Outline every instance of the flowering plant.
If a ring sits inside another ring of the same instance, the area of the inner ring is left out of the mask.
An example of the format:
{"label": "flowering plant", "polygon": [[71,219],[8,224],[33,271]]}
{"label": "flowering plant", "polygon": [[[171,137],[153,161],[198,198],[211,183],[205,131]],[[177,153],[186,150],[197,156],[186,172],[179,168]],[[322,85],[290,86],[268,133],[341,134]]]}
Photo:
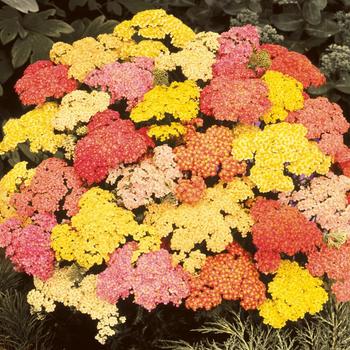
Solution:
{"label": "flowering plant", "polygon": [[[162,10],[147,10],[116,26],[113,33],[79,40],[70,45],[62,42],[54,44],[50,53],[51,61],[39,61],[29,66],[14,87],[22,103],[36,106],[20,118],[10,120],[4,127],[4,137],[0,144],[0,154],[9,154],[26,142],[33,153],[44,153],[47,159],[38,164],[17,163],[0,181],[0,244],[17,269],[33,276],[35,288],[27,294],[33,312],[51,312],[58,302],[89,315],[98,322],[97,340],[104,343],[126,319],[117,311],[120,300],[130,297],[137,304],[150,311],[162,304],[184,305],[189,309],[211,309],[225,300],[237,300],[244,309],[257,309],[265,323],[277,328],[321,310],[332,292],[342,302],[350,300],[349,284],[350,234],[349,174],[350,150],[342,140],[349,127],[339,106],[322,97],[311,99],[305,90],[310,86],[318,87],[325,83],[325,78],[305,56],[271,44],[261,45],[257,28],[251,25],[234,27],[220,35],[212,32],[195,33],[178,19]],[[334,281],[330,289],[323,281],[326,276]]]}

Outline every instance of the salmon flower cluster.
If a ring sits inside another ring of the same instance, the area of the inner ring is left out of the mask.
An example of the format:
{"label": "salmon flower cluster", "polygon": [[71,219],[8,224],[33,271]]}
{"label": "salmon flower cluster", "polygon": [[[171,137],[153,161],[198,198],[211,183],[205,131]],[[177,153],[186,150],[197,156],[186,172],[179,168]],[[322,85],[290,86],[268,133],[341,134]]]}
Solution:
{"label": "salmon flower cluster", "polygon": [[132,18],[118,24],[111,33],[82,39],[71,43],[57,42],[52,47],[49,60],[38,61],[28,66],[14,87],[21,102],[26,107],[26,113],[3,124],[0,155],[4,160],[24,152],[27,161],[12,162],[0,178],[0,246],[17,270],[32,276],[34,285],[27,298],[33,313],[53,312],[58,304],[80,311],[97,321],[97,341],[104,343],[117,333],[121,323],[128,322],[121,311],[126,300],[150,312],[166,304],[168,308],[185,307],[190,312],[213,309],[223,303],[237,302],[247,312],[256,311],[264,323],[276,328],[319,312],[331,296],[342,302],[350,301],[350,150],[343,139],[350,126],[340,106],[324,97],[310,98],[307,88],[325,85],[325,76],[303,55],[274,44],[261,44],[259,30],[251,25],[231,28],[224,33],[204,32],[196,33],[174,16],[159,9],[139,12]]}

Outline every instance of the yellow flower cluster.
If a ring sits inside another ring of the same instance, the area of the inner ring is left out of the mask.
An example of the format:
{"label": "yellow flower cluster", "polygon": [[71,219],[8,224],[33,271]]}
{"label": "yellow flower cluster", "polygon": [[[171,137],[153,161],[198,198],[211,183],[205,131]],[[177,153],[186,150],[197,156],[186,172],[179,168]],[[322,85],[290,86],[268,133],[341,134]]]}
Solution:
{"label": "yellow flower cluster", "polygon": [[123,59],[128,57],[127,51],[132,43],[124,42],[112,35],[103,34],[99,36],[97,40],[91,37],[87,37],[76,41],[71,45],[63,42],[58,42],[53,45],[50,54],[50,59],[57,64],[63,64],[69,66],[69,77],[72,77],[82,82],[90,72],[97,68],[99,68],[108,63],[113,62],[119,58]]}
{"label": "yellow flower cluster", "polygon": [[133,57],[146,57],[153,58],[157,57],[163,53],[168,53],[169,51],[168,49],[162,42],[153,40],[143,40],[138,43],[134,43],[128,47],[127,51],[126,49],[127,54],[130,58]]}
{"label": "yellow flower cluster", "polygon": [[255,163],[250,172],[250,180],[254,182],[261,192],[278,191],[290,191],[294,189],[293,180],[288,176],[284,175],[284,170],[286,169],[293,174],[309,176],[314,172],[321,174],[326,174],[331,164],[331,158],[323,154],[318,147],[316,143],[308,141],[306,137],[307,130],[302,124],[291,124],[284,122],[276,124],[268,125],[263,130],[251,128],[247,130],[242,129],[234,140],[232,153],[235,159],[240,160],[244,160],[255,159]]}
{"label": "yellow flower cluster", "polygon": [[122,22],[115,27],[113,35],[123,40],[132,40],[134,35],[137,35],[147,39],[165,39],[168,34],[171,38],[171,42],[173,46],[180,48],[184,47],[185,45],[195,37],[195,33],[179,19],[171,15],[168,15],[163,9],[158,9],[154,10],[148,10],[140,12],[134,16],[131,20]]}
{"label": "yellow flower cluster", "polygon": [[28,186],[31,180],[35,173],[35,169],[27,169],[27,162],[19,162],[4,176],[0,179],[0,224],[9,218],[15,215],[16,211],[10,204],[10,198],[13,193],[17,192],[22,184]]}
{"label": "yellow flower cluster", "polygon": [[[144,95],[143,101],[136,105],[132,110],[129,117],[136,123],[139,123],[154,119],[157,121],[162,121],[170,114],[175,120],[179,120],[182,122],[187,122],[196,117],[199,109],[199,101],[200,89],[193,80],[187,80],[184,82],[173,82],[170,86],[158,85]],[[170,125],[152,126],[149,131],[149,135],[154,136],[159,139],[164,140],[172,136],[176,136],[185,132],[185,128],[179,123],[174,122]]]}
{"label": "yellow flower cluster", "polygon": [[104,301],[96,295],[97,276],[92,274],[84,276],[83,271],[73,265],[69,267],[56,268],[53,276],[44,282],[37,278],[34,278],[34,282],[35,288],[28,293],[27,300],[31,307],[32,312],[39,314],[43,312],[54,312],[57,303],[61,303],[67,307],[74,308],[82,313],[87,314],[94,320],[98,321],[97,325],[98,333],[95,338],[101,343],[104,344],[108,337],[115,334],[114,326],[125,322],[125,317],[120,317],[117,306]]}
{"label": "yellow flower cluster", "polygon": [[58,111],[58,107],[56,103],[48,102],[28,112],[18,119],[10,119],[5,125],[3,129],[5,135],[4,138],[0,144],[0,154],[15,150],[18,144],[28,141],[30,145],[30,152],[37,153],[41,151],[55,153],[63,144],[67,136],[63,135],[58,135],[54,133],[53,121]]}
{"label": "yellow flower cluster", "polygon": [[60,131],[69,130],[73,130],[76,125],[80,122],[87,123],[92,116],[107,109],[110,103],[110,97],[107,93],[99,91],[92,91],[91,93],[81,90],[76,90],[63,97],[61,103],[53,121],[54,128]]}
{"label": "yellow flower cluster", "polygon": [[267,299],[259,308],[259,313],[264,319],[264,323],[270,325],[275,328],[282,328],[288,320],[296,321],[300,318],[303,318],[306,313],[315,314],[323,309],[323,305],[328,299],[328,293],[322,288],[322,279],[313,277],[306,269],[301,267],[296,262],[282,261],[274,279],[268,286],[268,291],[271,295],[271,299]]}
{"label": "yellow flower cluster", "polygon": [[303,108],[304,103],[303,90],[303,85],[298,81],[292,77],[283,74],[277,71],[268,70],[261,79],[268,85],[269,93],[268,97],[272,104],[271,109],[263,115],[261,119],[268,123],[273,123],[285,120],[289,111],[295,111]]}
{"label": "yellow flower cluster", "polygon": [[98,188],[92,188],[83,195],[79,202],[79,213],[72,217],[71,222],[57,225],[53,228],[51,236],[51,245],[55,253],[57,260],[75,261],[81,266],[85,268],[89,268],[96,264],[102,264],[104,260],[107,261],[111,253],[119,246],[125,243],[128,236],[132,236],[134,240],[139,242],[139,247],[134,256],[135,260],[139,254],[153,250],[159,249],[160,245],[161,236],[159,236],[156,229],[145,225],[139,225],[134,219],[133,212],[117,206],[114,202],[114,198],[113,194],[105,190]]}
{"label": "yellow flower cluster", "polygon": [[152,226],[164,236],[172,235],[170,246],[174,252],[174,261],[183,262],[186,269],[192,272],[196,269],[200,268],[204,260],[202,255],[199,255],[195,248],[195,244],[200,244],[205,241],[208,250],[214,252],[221,252],[233,240],[231,229],[236,229],[244,235],[248,234],[253,222],[248,210],[244,208],[241,202],[254,196],[248,181],[237,178],[235,180],[227,184],[220,183],[214,187],[206,189],[204,198],[194,206],[187,204],[182,204],[178,206],[165,202],[159,204],[149,205],[145,218],[144,223]]}
{"label": "yellow flower cluster", "polygon": [[169,125],[152,125],[148,131],[148,136],[153,137],[162,142],[174,137],[178,137],[186,133],[186,127],[180,123],[174,122],[173,122]]}
{"label": "yellow flower cluster", "polygon": [[199,32],[193,40],[188,43],[182,50],[175,53],[166,53],[156,58],[155,63],[157,69],[169,71],[175,70],[178,66],[182,68],[183,74],[189,79],[197,81],[198,80],[209,81],[212,77],[212,65],[214,64],[216,56],[216,52],[219,47],[219,44],[218,40],[219,34],[212,32]]}

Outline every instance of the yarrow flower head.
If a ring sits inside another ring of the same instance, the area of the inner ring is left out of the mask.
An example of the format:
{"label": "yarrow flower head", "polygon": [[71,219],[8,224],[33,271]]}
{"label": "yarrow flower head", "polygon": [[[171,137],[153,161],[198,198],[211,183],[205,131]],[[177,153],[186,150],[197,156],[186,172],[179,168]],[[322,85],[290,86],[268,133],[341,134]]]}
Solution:
{"label": "yarrow flower head", "polygon": [[170,303],[179,306],[183,299],[189,295],[188,276],[180,266],[174,267],[172,265],[171,255],[166,250],[162,249],[142,255],[137,261],[135,268],[131,264],[131,257],[133,245],[131,243],[115,251],[111,257],[110,261],[106,270],[101,273],[98,277],[97,292],[100,297],[114,304],[122,297],[124,298],[130,294],[134,294],[135,303],[141,305],[149,311],[153,310],[157,305]]}
{"label": "yarrow flower head", "polygon": [[55,217],[51,214],[36,214],[28,224],[16,218],[10,218],[0,225],[0,247],[5,248],[6,256],[10,258],[17,271],[23,271],[28,274],[35,276],[45,281],[52,276],[54,268],[54,253],[51,249],[50,244],[50,234],[53,227],[57,224]]}
{"label": "yarrow flower head", "polygon": [[77,82],[73,79],[68,79],[68,67],[63,65],[55,65],[49,60],[39,60],[26,68],[22,77],[15,83],[15,92],[19,95],[21,102],[25,105],[39,105],[44,103],[46,99],[51,97],[56,98],[61,98],[67,93],[71,92],[77,88]]}
{"label": "yarrow flower head", "polygon": [[282,262],[273,280],[268,286],[268,291],[271,295],[271,299],[267,299],[259,308],[259,313],[263,318],[264,323],[268,324],[275,328],[282,328],[288,320],[295,321],[303,317],[307,313],[312,315],[322,310],[323,306],[328,301],[328,294],[322,286],[322,280],[311,275],[308,270],[299,266],[296,262],[291,262],[286,260]]}
{"label": "yarrow flower head", "polygon": [[57,104],[53,102],[49,102],[37,107],[33,110],[26,113],[18,119],[11,119],[4,125],[3,130],[5,135],[3,139],[0,143],[0,154],[16,150],[18,144],[28,142],[30,146],[30,151],[34,153],[42,152],[49,152],[53,154],[62,146],[67,138],[67,136],[62,134],[57,134],[54,132],[53,121],[55,120],[58,110]]}
{"label": "yarrow flower head", "polygon": [[45,160],[35,169],[35,173],[28,186],[22,186],[21,191],[12,195],[11,199],[11,203],[16,209],[18,214],[24,216],[31,216],[36,213],[43,213],[54,214],[62,210],[66,211],[68,216],[75,215],[78,211],[78,202],[82,194],[86,191],[81,180],[74,171],[73,167],[68,166],[64,160],[52,158]]}
{"label": "yarrow flower head", "polygon": [[323,85],[326,81],[325,77],[318,68],[314,66],[311,62],[306,56],[296,52],[290,51],[284,47],[274,44],[265,44],[260,47],[269,52],[271,56],[272,61],[271,70],[277,71],[290,76],[294,78],[300,82],[305,89],[311,86],[317,87]]}
{"label": "yarrow flower head", "polygon": [[135,130],[134,124],[129,120],[121,120],[119,113],[112,110],[106,110],[106,111],[98,113],[93,117],[88,125],[88,134],[78,142],[75,148],[74,167],[77,174],[89,184],[99,182],[107,177],[109,170],[115,168],[123,163],[134,163],[146,153],[148,146],[153,146],[151,139],[140,130]]}
{"label": "yarrow flower head", "polygon": [[307,268],[313,276],[321,277],[325,274],[333,281],[332,290],[336,297],[338,302],[346,302],[350,301],[350,240],[348,239],[346,243],[342,245],[338,248],[334,247],[329,247],[324,244],[319,251],[315,251],[309,256],[308,261]]}
{"label": "yarrow flower head", "polygon": [[85,79],[84,83],[92,87],[98,87],[102,88],[102,91],[109,91],[111,95],[111,104],[124,98],[127,100],[129,110],[139,102],[141,101],[145,93],[153,87],[153,76],[152,72],[153,66],[153,60],[146,58],[138,58],[131,62],[127,62],[123,63],[115,62],[104,65],[101,69],[92,71]]}
{"label": "yarrow flower head", "polygon": [[207,257],[199,275],[191,277],[190,284],[190,294],[186,301],[186,307],[195,310],[202,308],[209,310],[221,303],[223,299],[228,300],[239,300],[241,306],[245,309],[257,309],[265,300],[265,284],[259,280],[259,274],[255,267],[249,254],[245,251],[236,243],[232,243],[226,247],[227,253],[217,254],[213,256]]}
{"label": "yarrow flower head", "polygon": [[328,171],[331,163],[331,159],[320,151],[316,143],[309,142],[306,137],[307,129],[302,125],[283,122],[266,126],[264,130],[256,129],[243,131],[233,140],[233,156],[239,160],[244,160],[255,159],[255,164],[250,170],[250,174],[249,178],[255,183],[261,192],[278,191],[288,191],[293,190],[294,186],[291,178],[285,175],[284,171],[287,170],[292,174],[309,176],[315,172],[325,175]]}
{"label": "yarrow flower head", "polygon": [[258,269],[264,273],[275,272],[280,264],[282,253],[292,256],[300,252],[305,254],[309,254],[322,244],[322,233],[314,222],[309,222],[296,208],[284,205],[277,201],[259,198],[253,206],[251,210],[251,214],[255,222],[252,228],[253,243],[257,247],[257,251],[254,257],[257,262]]}

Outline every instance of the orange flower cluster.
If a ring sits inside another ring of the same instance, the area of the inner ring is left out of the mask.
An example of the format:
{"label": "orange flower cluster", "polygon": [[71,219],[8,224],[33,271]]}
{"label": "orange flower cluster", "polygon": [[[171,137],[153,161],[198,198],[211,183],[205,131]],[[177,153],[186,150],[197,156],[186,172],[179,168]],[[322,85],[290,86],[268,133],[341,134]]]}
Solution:
{"label": "orange flower cluster", "polygon": [[197,175],[204,178],[217,175],[226,182],[232,181],[233,177],[246,171],[246,164],[239,162],[233,158],[231,154],[233,137],[232,131],[225,127],[214,125],[208,129],[205,133],[196,132],[193,126],[189,126],[185,139],[186,145],[177,147],[174,150],[179,168],[183,171],[190,170],[193,175]]}
{"label": "orange flower cluster", "polygon": [[251,210],[251,214],[255,222],[252,228],[253,242],[258,250],[254,257],[257,262],[257,266],[260,271],[266,273],[274,272],[278,269],[281,259],[280,254],[283,253],[292,256],[299,252],[308,254],[316,250],[322,243],[322,233],[317,226],[315,222],[311,222],[297,209],[283,204],[278,201],[265,199],[261,197],[256,201]]}
{"label": "orange flower cluster", "polygon": [[194,176],[190,179],[183,179],[179,180],[178,184],[175,191],[176,198],[180,201],[185,203],[192,204],[199,201],[203,196],[206,186],[206,185],[202,177],[198,176]]}
{"label": "orange flower cluster", "polygon": [[222,299],[231,300],[240,300],[241,306],[245,309],[256,309],[266,300],[266,288],[263,282],[259,281],[259,274],[252,261],[251,256],[236,243],[231,243],[227,248],[228,253],[222,253],[207,258],[201,270],[200,275],[192,277],[190,281],[190,294],[186,301],[186,307],[195,311],[200,308],[204,308],[208,310],[220,304]]}
{"label": "orange flower cluster", "polygon": [[304,88],[308,88],[309,86],[313,86],[317,87],[323,85],[326,81],[325,77],[316,66],[314,66],[311,62],[306,56],[296,52],[290,51],[286,48],[282,46],[273,44],[265,44],[261,46],[261,49],[266,50],[270,54],[272,62],[270,69],[286,74],[298,80],[303,84]]}

